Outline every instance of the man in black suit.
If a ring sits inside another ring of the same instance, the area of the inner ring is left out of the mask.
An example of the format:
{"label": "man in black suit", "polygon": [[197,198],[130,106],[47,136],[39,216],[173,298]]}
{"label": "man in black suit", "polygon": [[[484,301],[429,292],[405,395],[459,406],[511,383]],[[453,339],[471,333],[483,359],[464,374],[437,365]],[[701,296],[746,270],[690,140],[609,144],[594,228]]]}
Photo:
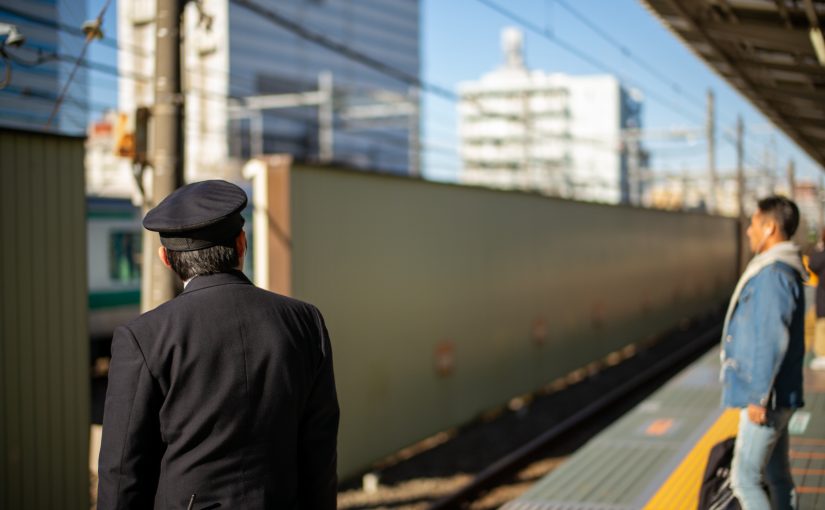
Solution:
{"label": "man in black suit", "polygon": [[100,455],[98,509],[334,509],[337,503],[336,447],[339,412],[335,388],[330,341],[321,314],[314,306],[256,288],[241,272],[246,243],[241,214],[247,199],[241,188],[224,181],[204,181],[179,188],[145,216],[144,227],[160,233],[162,246],[158,255],[186,283],[182,294],[114,331]]}

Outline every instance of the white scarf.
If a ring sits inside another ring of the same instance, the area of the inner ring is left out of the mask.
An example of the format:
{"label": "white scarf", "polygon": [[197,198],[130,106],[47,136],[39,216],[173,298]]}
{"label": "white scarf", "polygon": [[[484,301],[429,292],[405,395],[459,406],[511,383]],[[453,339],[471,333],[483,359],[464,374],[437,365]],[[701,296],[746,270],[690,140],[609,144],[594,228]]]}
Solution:
{"label": "white scarf", "polygon": [[726,336],[730,320],[738,302],[739,297],[743,288],[748,281],[759,273],[764,268],[776,262],[782,262],[790,266],[797,271],[804,279],[808,276],[803,264],[799,248],[792,241],[785,241],[777,244],[764,252],[757,255],[752,258],[739,280],[736,286],[728,307],[724,323],[722,335],[723,343]]}

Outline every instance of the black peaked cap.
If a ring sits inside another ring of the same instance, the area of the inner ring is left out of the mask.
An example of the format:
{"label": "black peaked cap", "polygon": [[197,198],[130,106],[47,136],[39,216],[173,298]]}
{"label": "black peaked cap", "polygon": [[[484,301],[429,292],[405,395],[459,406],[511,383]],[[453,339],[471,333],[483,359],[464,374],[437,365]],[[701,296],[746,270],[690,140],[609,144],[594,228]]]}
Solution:
{"label": "black peaked cap", "polygon": [[240,213],[247,204],[247,196],[240,187],[223,180],[207,180],[186,185],[174,191],[145,215],[143,225],[147,230],[159,232],[162,246],[175,251],[188,251],[197,250],[217,245],[230,245],[243,227],[244,221]]}

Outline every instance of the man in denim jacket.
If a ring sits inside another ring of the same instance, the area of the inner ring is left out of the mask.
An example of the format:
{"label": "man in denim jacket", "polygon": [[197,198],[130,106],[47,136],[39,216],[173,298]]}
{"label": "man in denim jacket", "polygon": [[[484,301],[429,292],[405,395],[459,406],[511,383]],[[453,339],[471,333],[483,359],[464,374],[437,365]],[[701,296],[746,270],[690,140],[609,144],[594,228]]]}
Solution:
{"label": "man in denim jacket", "polygon": [[[733,490],[744,510],[790,509],[795,507],[795,494],[788,458],[788,422],[795,409],[803,405],[802,384],[802,370],[804,353],[804,309],[803,276],[805,272],[798,249],[790,240],[799,225],[799,210],[793,202],[784,197],[774,196],[759,201],[747,232],[750,246],[755,255],[737,284],[728,311],[723,332],[722,355],[723,406],[741,409],[738,434],[732,463],[731,482]],[[763,488],[763,475],[769,494]]]}

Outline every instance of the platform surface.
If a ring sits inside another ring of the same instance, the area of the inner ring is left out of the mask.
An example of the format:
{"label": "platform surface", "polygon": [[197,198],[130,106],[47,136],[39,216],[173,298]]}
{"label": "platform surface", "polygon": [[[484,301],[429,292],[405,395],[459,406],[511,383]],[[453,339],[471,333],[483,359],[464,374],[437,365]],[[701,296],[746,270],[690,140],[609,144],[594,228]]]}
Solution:
{"label": "platform surface", "polygon": [[[716,442],[736,434],[739,411],[720,409],[719,350],[713,349],[615,423],[589,442],[560,467],[538,482],[518,499],[504,505],[503,510],[694,510],[697,506],[699,489],[709,450]],[[825,509],[825,373],[805,369],[805,407],[797,411],[791,421],[791,466],[799,497],[799,510]]]}

